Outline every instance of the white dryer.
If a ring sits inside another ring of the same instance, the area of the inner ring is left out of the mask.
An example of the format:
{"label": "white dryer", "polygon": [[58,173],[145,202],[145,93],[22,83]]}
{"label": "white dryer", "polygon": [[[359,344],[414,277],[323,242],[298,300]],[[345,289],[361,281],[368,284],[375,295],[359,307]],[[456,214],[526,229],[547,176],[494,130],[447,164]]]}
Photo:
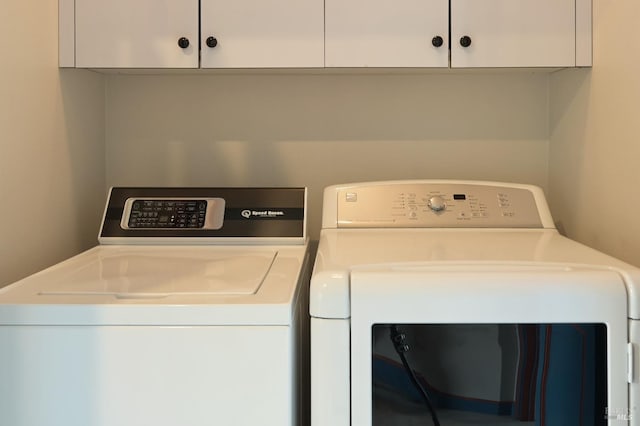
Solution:
{"label": "white dryer", "polygon": [[363,183],[328,187],[324,192],[323,225],[310,289],[312,426],[379,426],[398,424],[571,425],[640,425],[640,412],[638,345],[640,341],[640,270],[560,235],[554,225],[542,191],[534,186],[488,182],[419,180]]}
{"label": "white dryer", "polygon": [[310,264],[306,233],[306,188],[113,188],[110,193],[99,237],[100,245],[61,263],[0,290],[0,424],[15,426],[119,426],[232,425],[253,426],[258,424],[295,425],[307,424],[308,324],[308,284]]}

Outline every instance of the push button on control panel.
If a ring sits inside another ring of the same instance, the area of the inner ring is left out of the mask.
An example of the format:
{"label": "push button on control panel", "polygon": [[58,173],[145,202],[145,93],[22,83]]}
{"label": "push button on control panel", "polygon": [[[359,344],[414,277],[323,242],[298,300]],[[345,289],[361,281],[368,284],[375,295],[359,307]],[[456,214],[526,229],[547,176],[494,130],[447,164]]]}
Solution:
{"label": "push button on control panel", "polygon": [[210,199],[129,199],[125,204],[125,212],[121,224],[122,229],[154,229],[158,230],[181,229],[218,229],[223,226],[225,199],[217,198]]}
{"label": "push button on control panel", "polygon": [[206,209],[206,203],[193,200],[189,201],[169,201],[147,200],[141,200],[133,203],[131,211],[129,215],[128,228],[204,228]]}

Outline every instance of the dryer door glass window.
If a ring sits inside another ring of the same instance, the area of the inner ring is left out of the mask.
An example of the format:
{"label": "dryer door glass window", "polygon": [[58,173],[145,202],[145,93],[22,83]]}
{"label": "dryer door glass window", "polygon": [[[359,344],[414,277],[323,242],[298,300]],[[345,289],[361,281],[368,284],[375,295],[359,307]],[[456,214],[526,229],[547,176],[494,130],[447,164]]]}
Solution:
{"label": "dryer door glass window", "polygon": [[486,425],[592,425],[607,424],[607,330],[605,324],[571,324],[375,324],[372,329],[372,425],[377,426],[405,424],[444,425],[463,424]]}

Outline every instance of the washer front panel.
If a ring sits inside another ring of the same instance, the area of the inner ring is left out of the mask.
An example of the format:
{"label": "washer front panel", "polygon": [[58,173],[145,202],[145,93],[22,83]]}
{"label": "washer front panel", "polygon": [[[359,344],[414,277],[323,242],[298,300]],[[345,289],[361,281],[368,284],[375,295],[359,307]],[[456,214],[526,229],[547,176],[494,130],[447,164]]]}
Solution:
{"label": "washer front panel", "polygon": [[115,426],[133,426],[146,425],[163,426],[260,425],[296,426],[296,383],[303,380],[295,368],[300,360],[292,326],[261,325],[251,326],[73,326],[0,326],[0,423],[7,426]]}

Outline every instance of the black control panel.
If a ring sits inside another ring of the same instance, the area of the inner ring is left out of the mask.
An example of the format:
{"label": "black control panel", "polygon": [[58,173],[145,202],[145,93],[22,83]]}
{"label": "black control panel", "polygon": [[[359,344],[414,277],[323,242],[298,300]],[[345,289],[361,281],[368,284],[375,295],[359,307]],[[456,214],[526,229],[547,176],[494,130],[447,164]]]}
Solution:
{"label": "black control panel", "polygon": [[173,228],[203,228],[205,223],[207,204],[206,200],[135,200],[132,204],[127,225],[129,229],[142,228],[170,229]]}
{"label": "black control panel", "polygon": [[229,243],[230,238],[243,243],[303,243],[306,238],[305,226],[306,220],[306,188],[275,188],[269,187],[249,188],[233,187],[229,188],[209,187],[113,187],[110,192],[99,237],[101,244],[137,244],[150,242],[164,244],[202,243],[213,244],[218,242]]}

